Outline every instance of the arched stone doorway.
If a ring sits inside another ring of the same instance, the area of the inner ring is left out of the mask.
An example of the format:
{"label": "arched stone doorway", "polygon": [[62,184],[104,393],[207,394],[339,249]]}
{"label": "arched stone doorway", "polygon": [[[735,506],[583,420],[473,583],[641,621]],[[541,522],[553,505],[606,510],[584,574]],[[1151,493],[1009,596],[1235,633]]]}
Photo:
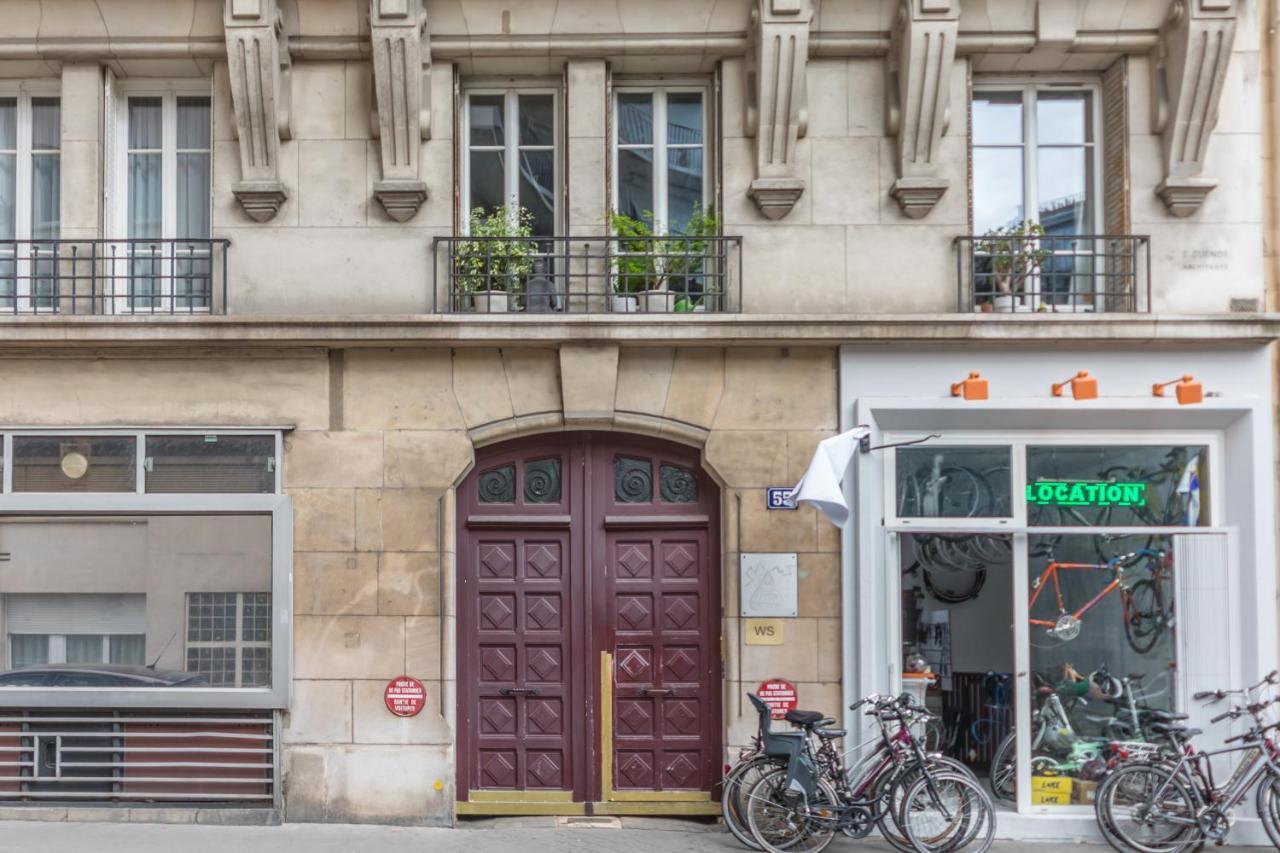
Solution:
{"label": "arched stone doorway", "polygon": [[719,490],[693,449],[667,442],[617,433],[564,432],[512,440],[477,451],[475,467],[457,491],[457,787],[460,813],[585,813],[690,812],[707,802],[721,771]]}

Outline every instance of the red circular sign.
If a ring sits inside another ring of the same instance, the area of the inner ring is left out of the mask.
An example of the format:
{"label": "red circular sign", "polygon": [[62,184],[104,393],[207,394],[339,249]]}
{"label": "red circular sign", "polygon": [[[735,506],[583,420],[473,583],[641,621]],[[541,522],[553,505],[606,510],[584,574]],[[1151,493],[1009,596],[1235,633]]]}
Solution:
{"label": "red circular sign", "polygon": [[756,695],[770,707],[772,719],[783,719],[788,711],[796,709],[798,701],[796,686],[787,680],[777,679],[761,683],[757,691]]}
{"label": "red circular sign", "polygon": [[421,681],[415,678],[407,676],[401,676],[390,681],[385,690],[385,702],[388,710],[396,716],[405,717],[415,716],[422,711],[425,705],[425,688]]}

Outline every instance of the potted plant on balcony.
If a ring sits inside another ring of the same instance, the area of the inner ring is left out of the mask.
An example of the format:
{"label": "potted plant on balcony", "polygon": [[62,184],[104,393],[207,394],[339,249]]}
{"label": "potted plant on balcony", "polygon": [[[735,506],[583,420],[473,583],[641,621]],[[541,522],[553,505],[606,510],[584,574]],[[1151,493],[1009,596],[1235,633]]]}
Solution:
{"label": "potted plant on balcony", "polygon": [[645,211],[645,221],[615,212],[611,212],[611,227],[616,240],[617,252],[612,261],[611,279],[613,291],[611,305],[613,312],[636,313],[641,297],[646,311],[651,311],[649,295],[654,294],[653,306],[663,311],[662,301],[666,299],[665,279],[659,254],[661,241],[656,241],[649,223],[653,220],[651,212]]}
{"label": "potted plant on balcony", "polygon": [[706,311],[709,303],[713,305],[719,289],[715,275],[708,275],[710,239],[720,234],[721,220],[712,208],[704,209],[699,205],[695,205],[683,229],[665,241],[664,255],[667,260],[667,287],[676,297],[675,310],[687,312]]}
{"label": "potted plant on balcony", "polygon": [[689,220],[679,233],[659,238],[650,224],[653,220],[652,212],[645,211],[643,220],[615,212],[611,216],[612,229],[617,240],[618,252],[613,264],[614,311],[634,311],[638,301],[646,312],[692,311],[705,310],[699,297],[712,292],[711,287],[704,287],[708,239],[719,233],[720,219],[714,212],[695,206]]}
{"label": "potted plant on balcony", "polygon": [[[1045,237],[1045,229],[1038,223],[1023,222],[989,230],[974,244],[975,286],[978,275],[987,278],[995,293],[991,300],[994,310],[1001,313],[1014,312],[1021,301],[1028,279],[1038,274],[1051,252],[1043,246],[1039,238]],[[978,272],[979,261],[989,269]]]}
{"label": "potted plant on balcony", "polygon": [[470,212],[467,238],[459,241],[453,262],[454,280],[459,293],[470,295],[474,309],[480,313],[503,313],[509,311],[532,270],[537,247],[531,239],[533,217],[532,212],[521,206],[504,205],[487,214],[483,208],[475,208]]}

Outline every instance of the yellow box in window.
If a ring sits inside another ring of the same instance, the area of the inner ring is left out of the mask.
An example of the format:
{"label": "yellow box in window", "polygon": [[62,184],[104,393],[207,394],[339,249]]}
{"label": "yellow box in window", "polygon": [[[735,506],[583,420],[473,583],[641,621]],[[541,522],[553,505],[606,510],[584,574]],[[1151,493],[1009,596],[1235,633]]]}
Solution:
{"label": "yellow box in window", "polygon": [[1036,805],[1067,805],[1071,803],[1073,783],[1073,779],[1065,776],[1033,776],[1031,788],[1031,804]]}

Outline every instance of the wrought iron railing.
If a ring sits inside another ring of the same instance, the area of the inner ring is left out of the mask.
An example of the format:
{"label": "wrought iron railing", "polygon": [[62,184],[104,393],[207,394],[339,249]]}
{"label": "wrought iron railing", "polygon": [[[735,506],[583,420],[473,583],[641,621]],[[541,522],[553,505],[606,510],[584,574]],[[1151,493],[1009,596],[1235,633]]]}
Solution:
{"label": "wrought iron railing", "polygon": [[226,312],[228,239],[0,240],[0,314],[220,314]]}
{"label": "wrought iron railing", "polygon": [[576,237],[458,237],[436,237],[433,244],[435,311],[447,313],[679,313],[735,312],[741,309],[741,238],[736,236]]}
{"label": "wrought iron railing", "polygon": [[1026,236],[962,236],[955,238],[959,311],[1026,313],[1148,312],[1151,310],[1149,237],[1136,235],[1030,235]]}
{"label": "wrought iron railing", "polygon": [[138,805],[185,802],[207,805],[213,803],[268,807],[274,805],[278,774],[276,731],[272,712],[83,712],[51,710],[47,711],[0,711],[0,803],[27,802],[118,802]]}

